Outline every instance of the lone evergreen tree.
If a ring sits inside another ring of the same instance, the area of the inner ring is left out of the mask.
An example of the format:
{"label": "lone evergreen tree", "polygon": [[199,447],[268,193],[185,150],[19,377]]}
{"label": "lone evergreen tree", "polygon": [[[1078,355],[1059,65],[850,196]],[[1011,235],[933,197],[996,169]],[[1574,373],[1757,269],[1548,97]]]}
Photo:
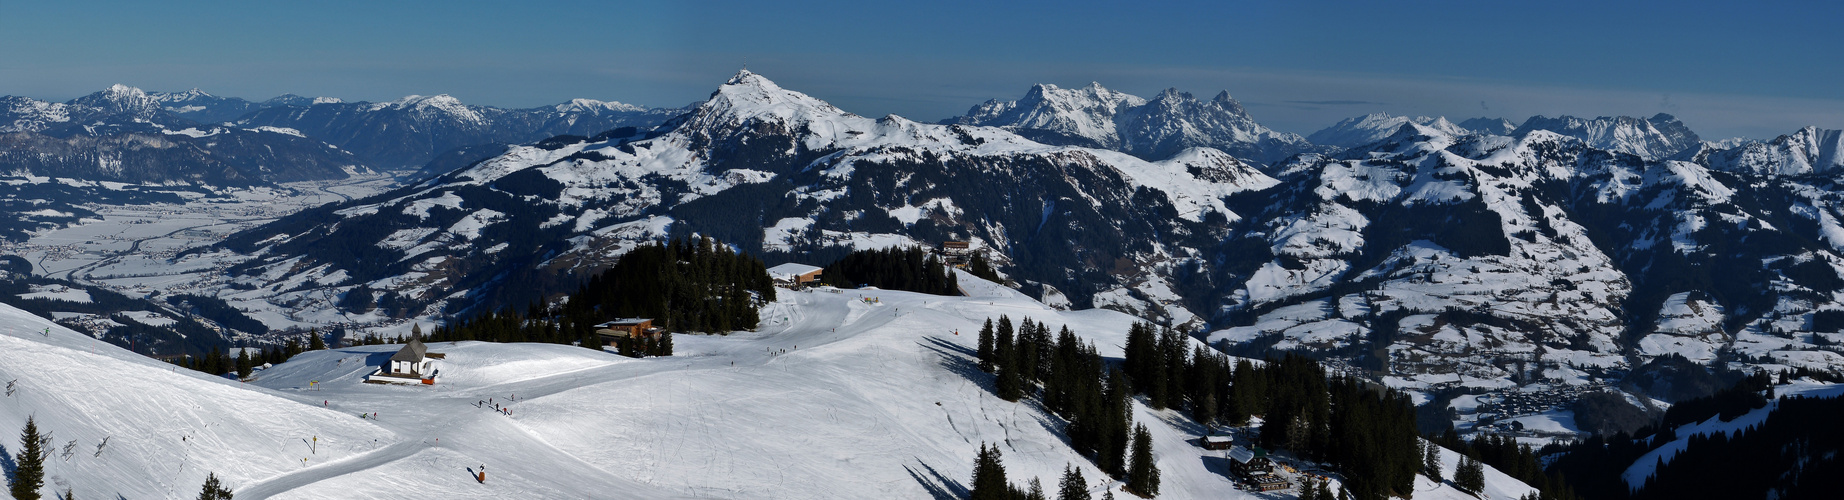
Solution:
{"label": "lone evergreen tree", "polygon": [[1033,477],[1030,482],[1025,496],[1026,500],[1048,500],[1039,478]]}
{"label": "lone evergreen tree", "polygon": [[38,490],[44,485],[44,460],[46,452],[41,441],[43,437],[40,433],[33,417],[29,416],[21,435],[21,446],[16,458],[16,468],[9,484],[11,496],[18,500],[37,500],[41,498]]}
{"label": "lone evergreen tree", "polygon": [[1086,479],[1081,475],[1080,470],[1066,463],[1065,471],[1060,482],[1058,500],[1091,500],[1091,496],[1088,490]]}
{"label": "lone evergreen tree", "polygon": [[1133,443],[1127,481],[1127,487],[1137,494],[1149,498],[1157,496],[1160,482],[1160,473],[1153,461],[1151,436],[1144,424],[1135,425]]}
{"label": "lone evergreen tree", "polygon": [[312,351],[323,350],[327,348],[321,334],[317,330],[316,328],[310,328],[309,335],[309,345],[308,350]]}
{"label": "lone evergreen tree", "polygon": [[978,352],[979,366],[982,371],[989,373],[993,372],[995,368],[993,359],[994,357],[994,332],[992,318],[987,318],[979,333],[978,348]]}
{"label": "lone evergreen tree", "polygon": [[254,365],[252,360],[248,354],[248,351],[240,348],[238,356],[236,360],[236,370],[239,378],[248,378],[253,371]]}
{"label": "lone evergreen tree", "polygon": [[230,490],[222,486],[218,478],[215,477],[215,473],[208,473],[208,476],[203,486],[200,494],[197,500],[233,500],[233,494]]}
{"label": "lone evergreen tree", "polygon": [[989,447],[982,441],[980,452],[976,460],[970,495],[970,500],[1009,500],[1011,496],[1010,486],[1005,476],[1005,472],[1000,451],[996,446]]}

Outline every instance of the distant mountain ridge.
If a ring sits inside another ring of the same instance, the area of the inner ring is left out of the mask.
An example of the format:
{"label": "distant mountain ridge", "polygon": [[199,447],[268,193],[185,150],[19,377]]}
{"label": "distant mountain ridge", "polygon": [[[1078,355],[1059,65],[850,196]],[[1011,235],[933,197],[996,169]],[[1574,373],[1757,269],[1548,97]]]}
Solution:
{"label": "distant mountain ridge", "polygon": [[1271,163],[1301,152],[1320,151],[1299,135],[1274,131],[1254,121],[1240,104],[1225,91],[1208,101],[1200,101],[1188,93],[1169,88],[1151,100],[1103,88],[1098,82],[1079,89],[1064,89],[1046,83],[1033,86],[1022,99],[1011,101],[992,100],[971,108],[966,115],[948,119],[941,123],[999,127],[1041,143],[1117,150],[1148,160],[1164,159],[1190,147],[1211,147],[1254,162]]}
{"label": "distant mountain ridge", "polygon": [[646,108],[622,103],[577,99],[556,105],[524,109],[507,109],[463,104],[449,95],[413,96],[385,103],[348,103],[336,98],[285,95],[261,102],[215,96],[198,89],[174,93],[148,92],[121,84],[61,104],[14,96],[0,97],[0,171],[46,176],[138,183],[187,182],[228,185],[345,178],[349,173],[364,170],[415,170],[448,151],[471,147],[525,143],[558,135],[592,135],[623,126],[651,128],[683,110]]}
{"label": "distant mountain ridge", "polygon": [[1527,120],[1510,135],[1523,136],[1534,130],[1544,130],[1580,139],[1597,148],[1637,155],[1648,160],[1661,160],[1700,146],[1701,142],[1698,136],[1680,121],[1668,114],[1660,113],[1648,118],[1622,116],[1587,119],[1564,115],[1554,118],[1538,115]]}
{"label": "distant mountain ridge", "polygon": [[1463,136],[1474,132],[1450,122],[1443,117],[1433,117],[1419,116],[1413,117],[1395,116],[1384,113],[1373,113],[1365,116],[1347,119],[1307,136],[1307,140],[1317,145],[1330,146],[1347,149],[1376,142],[1392,136],[1405,125],[1411,125],[1424,135],[1432,135]]}
{"label": "distant mountain ridge", "polygon": [[653,109],[621,103],[579,99],[556,105],[522,109],[469,105],[445,94],[432,96],[410,96],[391,102],[317,102],[304,106],[294,104],[264,108],[243,116],[235,123],[248,127],[266,126],[291,128],[354,153],[381,168],[395,170],[419,168],[443,153],[458,148],[488,144],[520,144],[560,135],[593,135],[612,129],[629,126],[649,128],[683,112],[679,109]]}

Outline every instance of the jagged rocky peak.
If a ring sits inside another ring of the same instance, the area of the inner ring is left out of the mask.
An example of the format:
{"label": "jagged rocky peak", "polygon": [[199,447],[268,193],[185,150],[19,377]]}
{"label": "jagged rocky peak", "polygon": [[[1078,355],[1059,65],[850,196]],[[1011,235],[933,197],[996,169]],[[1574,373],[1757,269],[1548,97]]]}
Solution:
{"label": "jagged rocky peak", "polygon": [[[1096,81],[1086,87],[1065,89],[1052,84],[1036,84],[1018,101],[991,100],[970,109],[967,115],[945,122],[967,125],[996,126],[1019,130],[1043,131],[1032,138],[1059,145],[1075,145],[1106,148],[1118,148],[1122,142],[1114,124],[1116,117],[1146,104],[1146,99],[1105,88]],[[1045,133],[1063,136],[1063,140],[1043,140]]]}
{"label": "jagged rocky peak", "polygon": [[1225,90],[1220,92],[1210,101],[1215,105],[1231,113],[1246,116],[1247,112],[1239,102],[1232,98],[1228,91]]}
{"label": "jagged rocky peak", "polygon": [[1191,147],[1211,147],[1258,163],[1270,163],[1299,152],[1312,150],[1312,145],[1298,135],[1275,132],[1255,122],[1225,90],[1208,101],[1199,101],[1191,94],[1169,88],[1150,100],[1107,89],[1095,82],[1078,89],[1063,89],[1051,84],[1038,84],[1017,101],[994,100],[972,107],[967,115],[949,119],[942,123],[1000,127],[1041,143],[1117,150],[1149,160],[1163,159]]}
{"label": "jagged rocky peak", "polygon": [[1540,115],[1530,118],[1513,133],[1519,136],[1535,130],[1546,130],[1578,138],[1597,148],[1632,154],[1648,160],[1661,160],[1701,146],[1701,139],[1679,120],[1668,114],[1660,113],[1650,118],[1622,116],[1587,119],[1567,115],[1551,118]]}

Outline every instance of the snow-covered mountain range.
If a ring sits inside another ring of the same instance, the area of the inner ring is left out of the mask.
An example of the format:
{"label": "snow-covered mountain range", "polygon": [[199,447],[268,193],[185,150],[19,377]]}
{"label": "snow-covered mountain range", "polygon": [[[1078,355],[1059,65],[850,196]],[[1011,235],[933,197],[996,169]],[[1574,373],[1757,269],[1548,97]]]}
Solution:
{"label": "snow-covered mountain range", "polygon": [[[513,148],[493,159],[383,196],[317,209],[232,237],[219,248],[251,257],[235,271],[240,289],[222,292],[227,300],[341,307],[358,318],[472,312],[531,301],[601,267],[635,244],[672,236],[704,234],[775,261],[825,263],[851,249],[971,240],[1032,295],[1079,308],[1106,307],[1193,328],[1211,324],[1213,343],[1251,355],[1273,348],[1305,349],[1370,367],[1408,387],[1457,382],[1493,386],[1540,378],[1591,382],[1668,355],[1731,366],[1844,366],[1834,343],[1844,339],[1844,288],[1839,189],[1826,177],[1756,174],[1790,167],[1736,169],[1708,160],[1656,160],[1596,144],[1621,133],[1576,137],[1526,124],[1512,137],[1429,127],[1407,119],[1384,139],[1333,153],[1302,154],[1266,170],[1213,148],[1195,147],[1156,162],[1104,149],[1042,144],[1005,127],[923,124],[896,117],[865,118],[742,71],[686,114],[646,135],[561,138]],[[1093,86],[1080,94],[1133,110],[1149,105]],[[1093,132],[1103,121],[1057,121],[1052,117],[1100,116],[1096,107],[1085,113],[1031,116]],[[1604,119],[1568,130],[1603,130],[1632,120]],[[1679,329],[1687,313],[1721,328]],[[1656,116],[1642,122],[1654,132],[1676,121]],[[1823,132],[1801,132],[1823,145]]]}
{"label": "snow-covered mountain range", "polygon": [[852,114],[744,71],[691,111],[664,126],[651,137],[569,137],[514,148],[497,158],[373,199],[312,210],[228,239],[221,247],[255,257],[238,268],[244,284],[257,289],[235,293],[237,300],[332,301],[358,290],[379,299],[348,306],[390,315],[453,312],[530,300],[548,283],[571,282],[573,276],[605,266],[626,247],[672,235],[703,234],[783,260],[824,261],[852,249],[968,238],[995,250],[992,255],[1031,275],[1026,286],[1033,291],[1062,290],[1086,306],[1099,290],[1114,290],[1100,299],[1184,324],[1196,317],[1179,306],[1162,268],[1225,236],[1226,224],[1242,218],[1224,206],[1226,195],[1273,186],[1273,179],[1228,154],[1204,147],[1155,163],[1113,151],[1042,145],[1000,128],[918,123],[894,116],[872,119]]}
{"label": "snow-covered mountain range", "polygon": [[1633,154],[1648,160],[1661,160],[1700,146],[1701,142],[1697,135],[1673,116],[1663,113],[1647,118],[1623,116],[1587,119],[1570,116],[1551,118],[1539,115],[1528,119],[1510,135],[1520,136],[1539,130],[1552,132],[1580,139],[1594,147],[1610,151]]}
{"label": "snow-covered mountain range", "polygon": [[352,152],[378,168],[395,170],[420,168],[443,153],[460,148],[489,144],[501,145],[525,143],[560,135],[592,136],[612,129],[629,126],[650,128],[685,111],[681,109],[641,107],[623,103],[578,99],[557,105],[523,109],[511,109],[466,104],[449,95],[410,96],[387,103],[289,100],[285,105],[269,106],[241,116],[235,124],[247,127],[273,127],[293,129]]}
{"label": "snow-covered mountain range", "polygon": [[342,178],[364,167],[365,162],[352,154],[289,129],[203,125],[165,108],[167,103],[202,102],[206,94],[150,94],[129,86],[119,85],[60,104],[13,96],[0,97],[0,171],[9,174],[134,183],[194,183],[232,186],[304,180]]}
{"label": "snow-covered mountain range", "polygon": [[1035,85],[1023,98],[1013,101],[992,100],[971,108],[966,115],[946,120],[942,123],[999,127],[1044,144],[1077,146],[1117,150],[1150,160],[1165,159],[1187,148],[1208,146],[1254,162],[1271,163],[1301,152],[1318,151],[1305,139],[1293,134],[1274,131],[1256,122],[1225,90],[1208,101],[1200,101],[1188,93],[1169,88],[1151,100],[1103,88],[1098,82],[1079,89],[1064,89],[1048,84]]}
{"label": "snow-covered mountain range", "polygon": [[0,171],[40,176],[137,183],[189,182],[216,185],[242,185],[305,180],[338,179],[358,170],[415,170],[445,152],[475,146],[523,143],[563,134],[591,135],[622,126],[650,128],[682,111],[580,99],[531,109],[507,109],[463,104],[450,96],[412,96],[387,103],[346,103],[336,98],[306,98],[288,95],[261,102],[215,96],[197,89],[176,93],[147,92],[124,85],[119,85],[60,104],[15,96],[0,97]]}

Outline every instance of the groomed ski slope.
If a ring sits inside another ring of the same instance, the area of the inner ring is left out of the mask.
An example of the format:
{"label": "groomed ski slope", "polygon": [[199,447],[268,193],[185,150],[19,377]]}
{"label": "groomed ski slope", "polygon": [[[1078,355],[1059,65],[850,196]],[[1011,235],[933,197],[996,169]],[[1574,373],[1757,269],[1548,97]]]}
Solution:
{"label": "groomed ski slope", "polygon": [[[355,347],[305,353],[244,385],[165,370],[176,392],[195,399],[226,390],[216,414],[242,416],[233,423],[211,426],[220,449],[238,447],[267,468],[234,468],[229,453],[152,453],[135,458],[142,467],[174,460],[204,461],[217,469],[240,500],[271,498],[963,498],[980,443],[997,443],[1015,484],[1037,476],[1051,489],[1066,463],[1079,466],[1098,497],[1106,487],[1122,492],[1059,437],[1060,422],[1032,402],[1008,403],[991,395],[991,376],[978,371],[974,357],[978,327],[986,317],[1032,318],[1095,340],[1104,356],[1117,357],[1133,317],[1110,311],[1057,312],[1001,286],[970,286],[971,297],[946,297],[878,290],[779,292],[782,300],[763,309],[760,331],[719,336],[675,335],[676,357],[638,359],[550,344],[432,343],[429,351],[444,353],[439,384],[430,387],[363,384],[360,380],[399,346]],[[1282,498],[1234,490],[1219,457],[1192,444],[1201,429],[1176,413],[1137,406],[1134,419],[1150,428],[1163,478],[1161,498]],[[170,481],[131,471],[93,472],[75,481],[79,496],[111,496],[117,487],[127,499],[195,496],[204,472]],[[187,416],[162,417],[112,405],[93,410],[121,427],[186,426]],[[283,436],[319,432],[322,457],[332,447],[345,454],[303,465]],[[1514,497],[1528,489],[1488,468],[1489,490]],[[59,361],[20,363],[9,352],[1,364],[7,376]],[[1420,486],[1417,498],[1463,498],[1449,486]],[[25,418],[12,406],[0,430],[11,436]],[[43,346],[41,352],[115,349],[90,340],[84,347]],[[163,369],[157,361],[125,359],[121,364]],[[484,464],[488,481],[478,483],[472,476]],[[30,343],[9,332],[8,345]],[[961,283],[984,283],[963,273]]]}

